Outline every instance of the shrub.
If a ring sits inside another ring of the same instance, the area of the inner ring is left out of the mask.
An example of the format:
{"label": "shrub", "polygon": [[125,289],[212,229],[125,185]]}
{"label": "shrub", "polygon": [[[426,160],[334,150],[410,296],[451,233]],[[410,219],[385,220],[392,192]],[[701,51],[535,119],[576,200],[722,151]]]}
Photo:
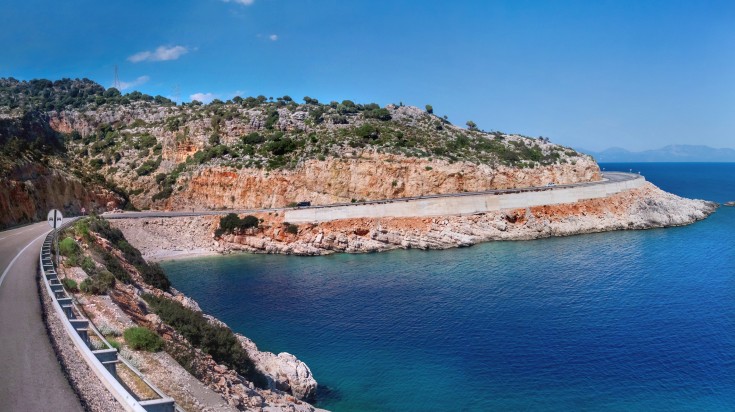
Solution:
{"label": "shrub", "polygon": [[254,216],[248,215],[241,219],[234,213],[230,213],[220,219],[219,229],[214,233],[218,236],[227,233],[231,233],[237,230],[241,230],[258,227],[260,221]]}
{"label": "shrub", "polygon": [[355,132],[358,137],[370,139],[376,139],[379,137],[379,133],[377,129],[373,126],[369,124],[364,124],[357,128]]}
{"label": "shrub", "polygon": [[80,266],[89,276],[93,276],[96,272],[96,266],[91,258],[87,256],[85,256],[82,261],[80,265]]}
{"label": "shrub", "polygon": [[242,347],[233,332],[228,328],[210,323],[200,312],[196,312],[183,306],[179,302],[145,293],[142,298],[149,304],[154,313],[160,316],[162,320],[180,333],[195,347],[212,356],[215,361],[226,365],[259,387],[263,388],[267,387],[267,380],[257,369],[247,353]]}
{"label": "shrub", "polygon": [[286,226],[285,230],[287,233],[294,234],[294,235],[298,233],[298,226],[294,224],[287,223]]}
{"label": "shrub", "polygon": [[366,111],[363,115],[367,118],[373,118],[378,119],[382,121],[386,121],[391,120],[391,116],[388,110],[384,108],[377,108],[379,109],[374,109]]}
{"label": "shrub", "polygon": [[101,271],[103,272],[85,279],[79,286],[80,290],[85,293],[99,295],[106,294],[108,290],[114,286],[115,282],[115,278],[109,271]]}
{"label": "shrub", "polygon": [[74,280],[69,278],[65,278],[61,280],[61,282],[65,289],[70,292],[75,293],[79,291],[77,282]]}
{"label": "shrub", "polygon": [[273,129],[274,126],[279,119],[279,115],[278,111],[274,108],[268,110],[266,114],[265,128],[268,129]]}
{"label": "shrub", "polygon": [[159,352],[163,347],[163,339],[154,332],[144,327],[132,327],[124,330],[123,337],[128,345],[135,350],[143,350],[151,352]]}
{"label": "shrub", "polygon": [[258,133],[257,132],[253,132],[243,137],[242,138],[242,142],[246,144],[255,145],[265,142],[265,138]]}
{"label": "shrub", "polygon": [[296,144],[291,138],[285,137],[287,138],[281,138],[271,141],[268,145],[267,149],[274,155],[282,155],[287,154],[293,152],[296,148]]}
{"label": "shrub", "polygon": [[171,187],[166,187],[159,192],[152,196],[152,200],[154,201],[163,200],[169,198],[173,193],[173,188]]}
{"label": "shrub", "polygon": [[136,170],[137,176],[143,176],[151,174],[153,171],[157,170],[160,165],[162,158],[160,156],[155,160],[147,160]]}
{"label": "shrub", "polygon": [[59,251],[61,255],[67,257],[71,257],[75,256],[79,254],[81,250],[78,244],[70,237],[67,237],[59,242]]}

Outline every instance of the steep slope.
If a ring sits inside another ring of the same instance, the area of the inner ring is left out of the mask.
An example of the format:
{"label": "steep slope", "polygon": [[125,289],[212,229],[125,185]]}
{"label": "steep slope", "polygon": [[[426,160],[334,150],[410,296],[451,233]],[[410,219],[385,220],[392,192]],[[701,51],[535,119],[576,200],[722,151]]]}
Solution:
{"label": "steep slope", "polygon": [[[600,179],[599,168],[592,158],[544,139],[455,127],[445,119],[415,107],[397,105],[357,104],[348,100],[323,104],[306,96],[302,105],[285,96],[274,100],[260,96],[213,102],[205,106],[198,102],[179,105],[159,96],[153,97],[136,92],[125,95],[84,80],[18,82],[13,79],[0,80],[0,117],[22,119],[27,142],[42,134],[57,147],[54,157],[66,159],[65,168],[115,190],[140,209],[200,209],[281,207],[300,200],[320,204],[541,185],[553,182],[559,184]],[[13,210],[11,221],[18,221],[24,210]],[[18,142],[17,132],[6,132],[9,141]],[[108,206],[97,196],[91,207]],[[76,203],[63,196],[59,199],[75,208]]]}

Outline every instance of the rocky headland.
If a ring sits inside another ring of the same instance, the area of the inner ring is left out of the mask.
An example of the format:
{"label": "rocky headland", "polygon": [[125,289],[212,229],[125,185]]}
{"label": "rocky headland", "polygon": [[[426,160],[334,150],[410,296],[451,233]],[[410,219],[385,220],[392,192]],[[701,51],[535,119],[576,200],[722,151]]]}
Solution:
{"label": "rocky headland", "polygon": [[717,204],[707,201],[686,199],[663,191],[647,182],[643,187],[622,192],[605,198],[585,200],[576,203],[534,207],[476,214],[468,216],[445,216],[426,218],[349,219],[299,225],[296,231],[288,229],[288,222],[284,222],[282,214],[272,212],[255,214],[262,221],[259,227],[221,236],[215,235],[220,220],[218,216],[118,219],[111,220],[146,257],[160,260],[183,256],[210,254],[225,254],[237,251],[302,255],[320,255],[338,252],[358,253],[383,251],[395,249],[441,249],[469,246],[482,242],[498,240],[524,240],[626,229],[644,229],[684,225],[703,219],[716,210]]}

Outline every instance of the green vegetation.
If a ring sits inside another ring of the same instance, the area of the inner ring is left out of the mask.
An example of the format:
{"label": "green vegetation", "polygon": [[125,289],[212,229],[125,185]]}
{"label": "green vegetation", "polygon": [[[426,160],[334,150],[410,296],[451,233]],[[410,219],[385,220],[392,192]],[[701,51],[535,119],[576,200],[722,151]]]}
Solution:
{"label": "green vegetation", "polygon": [[[106,220],[98,218],[88,218],[89,230],[97,233],[109,241],[121,252],[124,259],[135,267],[143,278],[145,282],[164,291],[169,289],[170,283],[162,268],[156,263],[149,263],[144,260],[140,252],[126,241],[120,229],[112,228]],[[112,260],[118,261],[113,257],[105,257],[105,262],[108,266],[108,268],[117,271]],[[125,282],[123,274],[119,273],[121,280]],[[124,272],[126,272],[120,268]]]}
{"label": "green vegetation", "polygon": [[107,339],[107,340],[111,347],[115,349],[116,349],[119,353],[122,347],[122,346],[118,340],[110,338]]}
{"label": "green vegetation", "polygon": [[225,234],[252,228],[257,228],[260,222],[259,219],[252,215],[248,215],[241,219],[236,213],[230,213],[220,219],[219,227],[215,232],[215,236],[219,237]]}
{"label": "green vegetation", "polygon": [[263,375],[258,372],[248,354],[242,347],[233,332],[228,328],[210,323],[202,314],[187,308],[175,301],[145,293],[142,298],[161,319],[180,333],[195,347],[210,355],[216,362],[224,364],[233,369],[260,388],[267,387],[267,381]]}
{"label": "green vegetation", "polygon": [[288,223],[284,223],[286,233],[294,234],[294,235],[298,233],[298,226],[294,224]]}
{"label": "green vegetation", "polygon": [[136,91],[123,95],[115,88],[106,89],[98,84],[88,79],[64,79],[53,81],[42,79],[36,79],[28,81],[20,81],[13,78],[0,79],[0,106],[30,110],[43,110],[47,111],[74,108],[79,109],[91,104],[97,105],[110,104],[127,104],[138,101],[148,102],[166,106],[176,105],[173,101],[161,96],[150,96]]}
{"label": "green vegetation", "polygon": [[70,292],[75,293],[79,291],[78,285],[76,281],[72,279],[68,278],[64,278],[60,280],[62,284],[65,289]]}
{"label": "green vegetation", "polygon": [[163,339],[154,332],[149,329],[142,327],[132,327],[125,330],[123,334],[126,343],[134,350],[143,350],[151,352],[157,352],[163,349],[164,343]]}
{"label": "green vegetation", "polygon": [[[123,96],[115,89],[106,89],[88,80],[37,81],[21,82],[14,79],[0,79],[0,112],[26,107],[8,118],[0,118],[0,154],[13,158],[29,156],[40,161],[50,156],[63,157],[66,153],[87,159],[78,175],[87,182],[112,188],[127,200],[127,194],[110,182],[133,172],[142,178],[144,189],[136,188],[154,201],[165,201],[187,184],[179,179],[185,172],[194,170],[200,165],[263,169],[292,169],[308,160],[362,156],[362,149],[389,155],[440,160],[452,162],[463,161],[479,164],[531,167],[570,162],[576,153],[560,146],[547,145],[537,139],[480,131],[473,121],[467,121],[467,130],[452,126],[446,117],[435,116],[433,105],[425,104],[425,111],[408,109],[396,105],[383,107],[374,103],[361,104],[350,100],[322,103],[308,96],[304,96],[304,104],[298,104],[290,97],[236,97],[228,101],[215,100],[206,105],[196,102],[175,106],[170,102],[135,92]],[[135,108],[162,114],[155,120],[147,117],[100,125],[94,132],[59,134],[51,128],[46,110],[56,110],[59,105],[88,113],[98,110],[111,110],[109,105],[135,104]],[[190,151],[193,146],[200,149],[173,169],[162,161],[163,146],[173,143]],[[228,134],[232,130],[249,130],[238,139]],[[147,182],[159,185],[151,189]]]}
{"label": "green vegetation", "polygon": [[106,294],[115,284],[115,277],[108,271],[102,271],[98,274],[95,274],[84,280],[79,286],[79,288],[82,292],[90,294],[101,295]]}
{"label": "green vegetation", "polygon": [[159,155],[155,160],[148,159],[136,170],[137,176],[143,176],[151,174],[153,171],[157,170],[160,165],[162,159]]}
{"label": "green vegetation", "polygon": [[59,242],[59,251],[61,255],[67,258],[66,263],[70,266],[76,266],[80,264],[80,259],[81,249],[74,239],[70,237],[66,237]]}

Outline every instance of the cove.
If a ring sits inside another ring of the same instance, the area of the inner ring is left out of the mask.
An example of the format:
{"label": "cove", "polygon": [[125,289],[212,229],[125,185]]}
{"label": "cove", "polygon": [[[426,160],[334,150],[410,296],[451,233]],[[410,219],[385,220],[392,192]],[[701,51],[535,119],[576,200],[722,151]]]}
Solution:
{"label": "cove", "polygon": [[[302,257],[271,255],[239,255],[170,261],[162,264],[176,288],[198,301],[202,309],[255,341],[261,350],[291,352],[308,364],[322,388],[317,406],[337,411],[382,410],[728,410],[735,408],[735,208],[723,207],[705,221],[677,228],[614,232],[530,241],[485,243],[468,248],[442,251],[407,250],[373,254]],[[638,170],[662,189],[684,196],[723,202],[735,199],[735,164],[602,164],[609,170]]]}

